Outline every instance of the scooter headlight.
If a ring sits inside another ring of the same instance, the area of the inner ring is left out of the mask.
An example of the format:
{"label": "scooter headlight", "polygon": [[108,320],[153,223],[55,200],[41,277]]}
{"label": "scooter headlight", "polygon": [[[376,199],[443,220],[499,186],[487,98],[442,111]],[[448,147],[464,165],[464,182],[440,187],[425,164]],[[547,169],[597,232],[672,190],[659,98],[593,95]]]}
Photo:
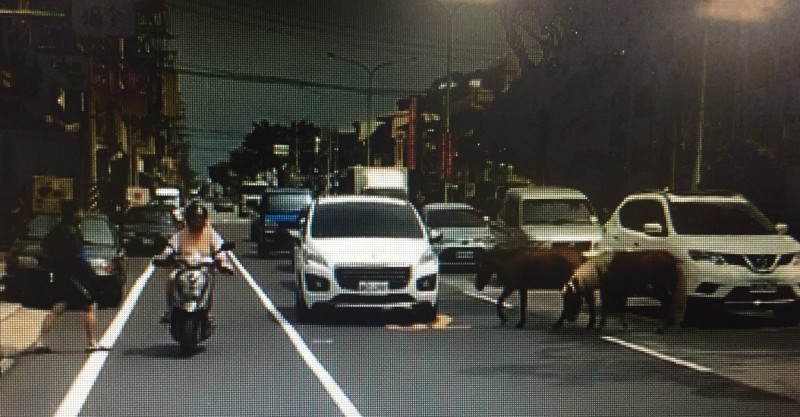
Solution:
{"label": "scooter headlight", "polygon": [[208,275],[200,271],[187,271],[177,276],[176,279],[182,296],[187,299],[195,299],[200,298],[208,280]]}

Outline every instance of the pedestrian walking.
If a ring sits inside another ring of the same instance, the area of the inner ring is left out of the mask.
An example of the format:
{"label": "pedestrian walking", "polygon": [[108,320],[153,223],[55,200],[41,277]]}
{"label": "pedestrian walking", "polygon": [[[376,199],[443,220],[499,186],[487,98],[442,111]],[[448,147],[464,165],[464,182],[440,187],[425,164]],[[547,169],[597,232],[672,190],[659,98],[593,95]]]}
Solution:
{"label": "pedestrian walking", "polygon": [[52,351],[47,343],[59,316],[65,311],[69,302],[75,302],[84,309],[84,324],[87,343],[86,352],[92,352],[98,350],[106,350],[98,342],[96,335],[96,321],[97,299],[94,289],[88,279],[91,272],[84,246],[83,237],[79,226],[80,220],[75,205],[71,203],[62,205],[62,219],[42,241],[41,246],[52,267],[52,280],[54,284],[55,301],[50,313],[44,322],[39,337],[31,350],[35,353],[47,353]]}

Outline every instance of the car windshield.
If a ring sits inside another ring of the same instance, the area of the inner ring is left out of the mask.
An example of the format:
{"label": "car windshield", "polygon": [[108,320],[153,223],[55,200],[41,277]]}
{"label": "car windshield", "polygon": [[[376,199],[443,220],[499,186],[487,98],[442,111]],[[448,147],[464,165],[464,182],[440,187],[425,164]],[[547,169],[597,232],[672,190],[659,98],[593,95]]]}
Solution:
{"label": "car windshield", "polygon": [[311,224],[311,236],[315,238],[371,237],[390,238],[409,238],[416,239],[423,238],[424,234],[412,206],[405,204],[394,204],[378,202],[348,202],[346,203],[332,203],[319,205],[315,210]]}
{"label": "car windshield", "polygon": [[763,213],[751,204],[742,202],[671,202],[670,205],[673,227],[678,234],[693,235],[764,235],[776,233],[774,226]]}
{"label": "car windshield", "polygon": [[584,199],[531,199],[523,201],[523,224],[554,224],[577,223],[591,223],[591,216],[593,216],[593,211],[589,202]]}
{"label": "car windshield", "polygon": [[172,224],[174,221],[173,215],[170,211],[162,210],[132,209],[128,212],[127,219],[128,223],[166,224]]}
{"label": "car windshield", "polygon": [[427,213],[427,225],[432,228],[453,227],[484,227],[485,223],[483,219],[475,210],[465,209],[447,209],[443,210],[432,210]]}
{"label": "car windshield", "polygon": [[289,193],[275,193],[273,194],[267,194],[268,208],[271,211],[301,211],[310,205],[312,198],[309,194]]}
{"label": "car windshield", "polygon": [[84,242],[91,244],[108,245],[114,245],[115,242],[113,233],[108,223],[102,220],[89,218],[82,221],[80,225],[81,233],[83,234]]}
{"label": "car windshield", "polygon": [[33,218],[27,225],[26,238],[31,239],[43,239],[55,226],[60,221],[60,217],[56,215],[39,215]]}

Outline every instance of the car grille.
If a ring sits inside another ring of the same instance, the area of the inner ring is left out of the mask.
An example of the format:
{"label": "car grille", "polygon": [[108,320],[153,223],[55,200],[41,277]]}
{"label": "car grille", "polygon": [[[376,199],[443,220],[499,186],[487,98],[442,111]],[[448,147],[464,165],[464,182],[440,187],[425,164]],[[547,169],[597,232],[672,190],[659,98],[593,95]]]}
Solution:
{"label": "car grille", "polygon": [[591,249],[592,243],[591,241],[581,241],[577,242],[552,242],[552,248],[558,248],[573,249],[581,251],[587,251]]}
{"label": "car grille", "polygon": [[336,281],[341,288],[352,290],[357,290],[360,281],[389,281],[389,289],[400,289],[405,288],[408,284],[411,270],[407,267],[366,268],[356,268],[346,267],[344,268],[336,268],[335,273]]}
{"label": "car grille", "polygon": [[754,254],[743,255],[729,254],[721,254],[722,257],[728,265],[731,265],[745,267],[755,272],[771,272],[775,267],[789,264],[793,258],[793,254],[776,255]]}

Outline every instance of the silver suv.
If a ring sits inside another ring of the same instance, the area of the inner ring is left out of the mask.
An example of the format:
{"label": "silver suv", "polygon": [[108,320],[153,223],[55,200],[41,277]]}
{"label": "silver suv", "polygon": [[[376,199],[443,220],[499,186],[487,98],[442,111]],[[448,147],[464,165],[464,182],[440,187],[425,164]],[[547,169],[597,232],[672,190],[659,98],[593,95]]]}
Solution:
{"label": "silver suv", "polygon": [[440,266],[475,266],[478,259],[485,251],[492,248],[496,241],[495,233],[489,222],[489,218],[483,216],[471,205],[464,203],[431,203],[424,206],[422,212],[423,218],[428,228],[440,231],[443,236],[442,240],[432,245],[439,258]]}
{"label": "silver suv", "polygon": [[722,310],[733,309],[771,309],[778,320],[791,325],[800,322],[798,299],[800,292],[800,244],[786,233],[786,224],[772,222],[741,194],[729,192],[682,193],[663,191],[654,191],[633,194],[625,198],[615,210],[605,225],[605,234],[601,245],[604,250],[619,251],[664,250],[669,252],[677,259],[681,280],[676,300],[676,318],[691,322],[706,320]]}

